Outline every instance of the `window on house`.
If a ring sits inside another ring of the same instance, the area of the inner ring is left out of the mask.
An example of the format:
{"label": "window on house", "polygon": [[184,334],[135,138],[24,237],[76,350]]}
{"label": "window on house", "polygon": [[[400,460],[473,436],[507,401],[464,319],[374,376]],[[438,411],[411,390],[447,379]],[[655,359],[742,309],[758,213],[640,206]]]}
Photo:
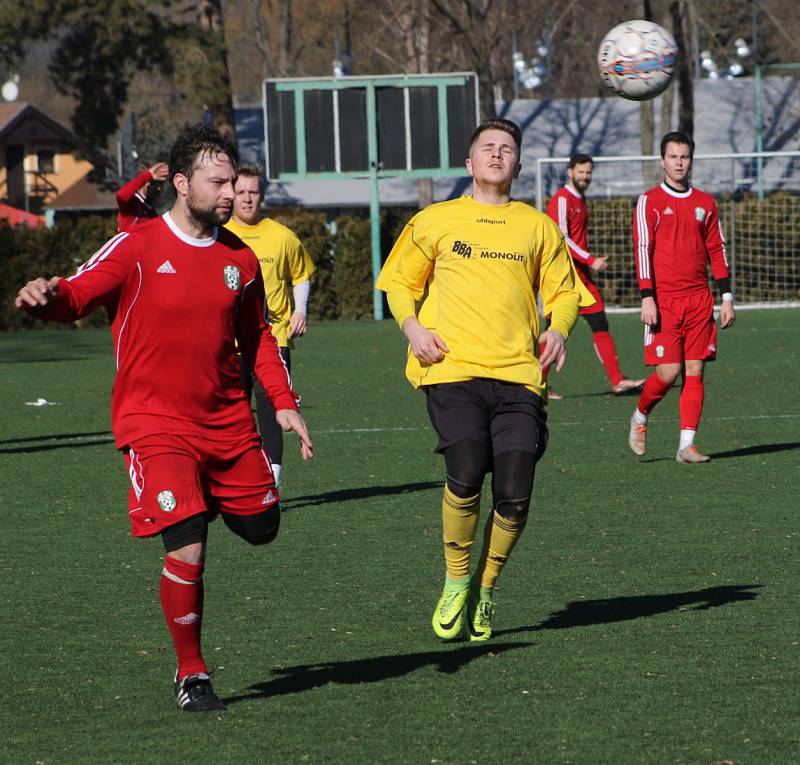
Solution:
{"label": "window on house", "polygon": [[51,174],[55,173],[55,153],[53,150],[45,149],[37,150],[37,169],[39,173],[47,174]]}

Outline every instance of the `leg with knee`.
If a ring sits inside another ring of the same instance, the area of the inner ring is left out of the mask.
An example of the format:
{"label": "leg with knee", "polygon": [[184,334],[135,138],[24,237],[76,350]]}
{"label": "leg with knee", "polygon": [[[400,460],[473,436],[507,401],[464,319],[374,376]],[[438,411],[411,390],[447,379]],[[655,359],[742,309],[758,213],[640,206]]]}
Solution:
{"label": "leg with knee", "polygon": [[263,545],[272,542],[278,534],[280,523],[280,511],[277,503],[262,512],[246,515],[235,514],[223,511],[221,515],[226,526],[236,534],[250,544],[255,545]]}

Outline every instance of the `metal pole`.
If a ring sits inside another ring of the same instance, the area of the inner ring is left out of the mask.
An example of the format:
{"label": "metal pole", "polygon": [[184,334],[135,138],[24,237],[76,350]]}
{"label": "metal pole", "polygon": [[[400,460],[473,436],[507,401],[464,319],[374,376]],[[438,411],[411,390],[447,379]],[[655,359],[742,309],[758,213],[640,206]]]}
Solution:
{"label": "metal pole", "polygon": [[[380,226],[379,168],[378,159],[377,113],[375,85],[369,82],[366,92],[368,150],[370,189],[371,257],[372,261],[373,285],[377,280],[381,267]],[[374,287],[373,292],[373,311],[375,321],[384,319],[382,292]]]}
{"label": "metal pole", "polygon": [[[760,154],[763,150],[763,122],[761,82],[762,73],[759,58],[758,45],[757,0],[751,0],[751,21],[752,55],[755,67],[754,77],[756,122],[756,151]],[[759,200],[764,198],[763,171],[763,157],[757,156],[757,192]]]}
{"label": "metal pole", "polygon": [[756,151],[759,153],[756,159],[757,175],[757,194],[759,199],[764,199],[763,168],[763,159],[762,155],[763,149],[763,117],[762,104],[761,81],[761,65],[756,62],[755,67],[754,87],[755,92],[756,132]]}

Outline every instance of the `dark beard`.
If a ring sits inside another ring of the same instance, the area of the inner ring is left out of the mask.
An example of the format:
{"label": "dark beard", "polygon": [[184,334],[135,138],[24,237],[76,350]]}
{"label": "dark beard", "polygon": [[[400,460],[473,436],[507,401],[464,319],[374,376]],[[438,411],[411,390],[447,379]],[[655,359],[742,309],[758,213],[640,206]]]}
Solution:
{"label": "dark beard", "polygon": [[192,219],[203,227],[211,228],[226,223],[231,216],[232,211],[224,212],[218,211],[215,207],[205,208],[194,207],[191,203],[187,203],[187,208],[189,215]]}

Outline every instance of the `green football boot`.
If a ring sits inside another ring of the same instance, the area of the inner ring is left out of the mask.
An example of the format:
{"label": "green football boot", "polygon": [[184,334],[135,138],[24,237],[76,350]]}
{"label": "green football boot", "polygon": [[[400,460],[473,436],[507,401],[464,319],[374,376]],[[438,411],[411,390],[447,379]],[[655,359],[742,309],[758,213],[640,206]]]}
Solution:
{"label": "green football boot", "polygon": [[463,629],[466,618],[466,608],[470,590],[468,579],[463,583],[453,583],[447,579],[444,589],[435,609],[432,620],[433,631],[441,640],[452,640],[458,637]]}
{"label": "green football boot", "polygon": [[467,611],[468,629],[470,641],[485,641],[490,639],[492,635],[492,618],[494,611],[491,590],[487,588],[478,588],[480,589],[471,591]]}

